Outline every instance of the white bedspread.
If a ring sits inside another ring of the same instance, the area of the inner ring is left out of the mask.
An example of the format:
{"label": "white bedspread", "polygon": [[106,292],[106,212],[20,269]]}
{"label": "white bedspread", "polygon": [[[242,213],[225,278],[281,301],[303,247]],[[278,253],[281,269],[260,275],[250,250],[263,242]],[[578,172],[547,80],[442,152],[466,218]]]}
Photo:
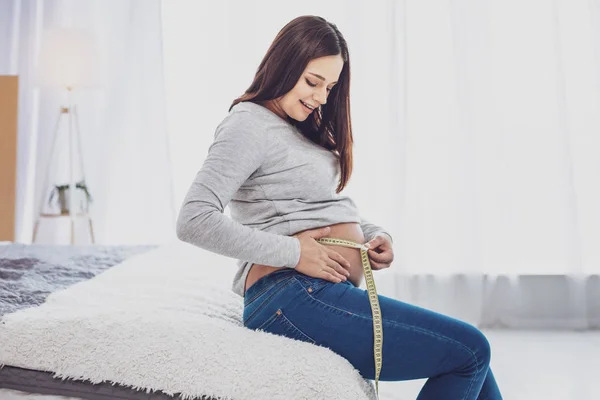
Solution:
{"label": "white bedspread", "polygon": [[238,400],[249,399],[375,399],[374,386],[370,381],[364,380],[348,361],[326,348],[262,332],[255,332],[242,326],[243,299],[229,290],[235,269],[235,261],[178,241],[132,257],[92,279],[51,295],[43,305],[4,316],[0,324],[0,364],[53,372],[57,378],[83,380],[94,383],[109,381],[148,391],[159,390],[169,394],[180,393],[184,399],[207,395]]}

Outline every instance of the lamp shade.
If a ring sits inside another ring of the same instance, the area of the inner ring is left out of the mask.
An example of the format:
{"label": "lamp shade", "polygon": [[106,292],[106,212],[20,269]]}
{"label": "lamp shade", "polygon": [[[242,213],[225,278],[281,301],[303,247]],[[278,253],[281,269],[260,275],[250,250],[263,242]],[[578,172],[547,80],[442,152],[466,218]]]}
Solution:
{"label": "lamp shade", "polygon": [[98,47],[91,32],[82,29],[62,28],[53,28],[43,32],[40,52],[36,69],[36,84],[41,87],[64,87],[72,88],[96,86],[100,84],[100,75]]}

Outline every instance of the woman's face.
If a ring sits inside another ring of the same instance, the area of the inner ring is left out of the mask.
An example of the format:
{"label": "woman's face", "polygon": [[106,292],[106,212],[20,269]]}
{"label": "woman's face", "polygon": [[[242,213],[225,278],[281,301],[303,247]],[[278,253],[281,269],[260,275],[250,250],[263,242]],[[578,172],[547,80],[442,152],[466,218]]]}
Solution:
{"label": "woman's face", "polygon": [[320,106],[326,103],[330,91],[337,82],[343,68],[344,62],[340,54],[333,56],[327,56],[311,60],[293,89],[283,96],[277,99],[269,105],[269,108],[280,116],[285,119],[289,117],[297,121],[303,121],[315,110]]}

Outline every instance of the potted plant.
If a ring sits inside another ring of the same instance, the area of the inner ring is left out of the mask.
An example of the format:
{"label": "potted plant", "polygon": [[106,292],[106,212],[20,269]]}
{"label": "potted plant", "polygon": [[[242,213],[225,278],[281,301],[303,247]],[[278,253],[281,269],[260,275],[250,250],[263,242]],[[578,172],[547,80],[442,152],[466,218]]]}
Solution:
{"label": "potted plant", "polygon": [[[52,190],[48,202],[48,206],[52,207],[54,198],[57,198],[60,209],[61,214],[70,214],[69,195],[69,184],[64,184],[62,185],[55,185]],[[80,181],[75,184],[76,190],[80,190],[84,192],[87,201],[86,210],[87,212],[87,205],[93,201],[92,198],[84,181]]]}

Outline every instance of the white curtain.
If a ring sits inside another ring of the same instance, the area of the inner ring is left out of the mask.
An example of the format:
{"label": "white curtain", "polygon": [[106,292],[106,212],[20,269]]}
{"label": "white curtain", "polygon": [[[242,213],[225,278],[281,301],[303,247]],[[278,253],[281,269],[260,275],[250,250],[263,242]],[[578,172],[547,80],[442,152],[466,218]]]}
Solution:
{"label": "white curtain", "polygon": [[[19,80],[17,162],[17,182],[15,220],[16,230],[15,235],[19,242],[22,237],[23,226],[27,224],[31,225],[31,215],[33,207],[31,194],[35,189],[32,177],[35,169],[36,133],[38,102],[38,93],[33,91],[33,72],[37,53],[39,46],[37,32],[42,23],[41,8],[41,2],[36,1],[2,0],[2,6],[0,10],[0,75],[19,75]],[[47,10],[51,9],[53,5],[48,5]]]}
{"label": "white curtain", "polygon": [[355,142],[355,172],[345,193],[355,200],[364,216],[389,230],[395,238],[395,261],[390,269],[375,274],[379,293],[449,314],[484,327],[589,329],[600,327],[600,161],[600,8],[598,0],[510,1],[503,0],[373,1],[310,1],[283,3],[274,0],[203,2],[177,0],[162,2],[163,29],[169,129],[175,203],[179,207],[190,183],[202,163],[216,127],[226,114],[231,101],[248,87],[260,61],[277,32],[292,18],[305,14],[321,15],[336,24],[349,42],[352,67],[352,112]]}
{"label": "white curtain", "polygon": [[[247,88],[264,53],[280,28],[296,16],[304,14],[320,15],[337,24],[349,43],[352,66],[352,111],[355,143],[355,172],[345,192],[357,202],[362,215],[389,230],[394,237],[396,258],[391,268],[375,274],[380,293],[462,318],[484,327],[589,329],[600,327],[600,156],[600,5],[598,0],[510,1],[488,0],[435,1],[425,4],[415,1],[343,1],[283,3],[273,1],[148,1],[2,0],[0,14],[0,74],[20,75],[17,213],[17,241],[29,243],[41,193],[52,130],[63,94],[35,88],[34,71],[44,30],[54,26],[89,28],[95,33],[104,60],[105,86],[97,90],[75,93],[80,119],[86,178],[94,199],[91,210],[98,244],[164,243],[174,238],[174,217],[193,178],[203,162],[217,124],[223,119],[232,100]],[[50,239],[68,238],[58,225],[46,221],[45,234]]]}
{"label": "white curtain", "polygon": [[[103,85],[93,90],[75,91],[73,96],[78,110],[86,181],[93,199],[91,210],[96,242],[100,244],[147,244],[162,243],[174,239],[174,220],[175,216],[167,136],[162,54],[160,4],[158,0],[94,1],[56,0],[2,0],[0,50],[0,73],[18,75],[20,80],[17,206],[17,241],[27,243],[31,241],[34,222],[41,201],[48,201],[43,188],[59,106],[65,105],[66,97],[62,91],[36,88],[35,73],[40,46],[48,29],[59,27],[89,29],[98,44],[100,68],[103,73]],[[61,244],[69,243],[68,220],[42,219],[37,242]],[[90,242],[85,223],[77,226],[77,244]]]}

